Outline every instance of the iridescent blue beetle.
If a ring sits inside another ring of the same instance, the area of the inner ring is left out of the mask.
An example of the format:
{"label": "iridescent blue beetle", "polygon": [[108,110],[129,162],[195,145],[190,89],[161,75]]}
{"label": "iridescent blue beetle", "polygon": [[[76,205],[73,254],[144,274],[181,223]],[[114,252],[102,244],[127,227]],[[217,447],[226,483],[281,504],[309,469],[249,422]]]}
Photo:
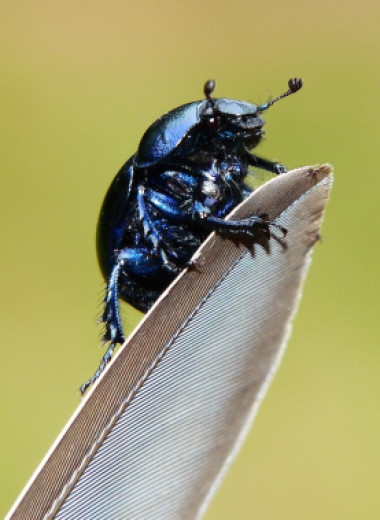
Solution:
{"label": "iridescent blue beetle", "polygon": [[289,90],[280,96],[259,106],[243,101],[211,97],[215,87],[214,80],[207,81],[204,88],[205,99],[187,104],[168,112],[150,126],[143,136],[137,151],[124,165],[114,179],[106,195],[99,218],[97,233],[97,249],[100,266],[107,283],[104,311],[101,320],[105,326],[104,342],[108,342],[108,348],[97,371],[91,379],[81,387],[82,393],[97,378],[111,358],[114,347],[125,340],[120,319],[118,300],[122,298],[141,311],[147,311],[159,296],[184,267],[189,265],[192,255],[209,233],[215,231],[227,234],[246,234],[254,236],[261,231],[269,235],[269,227],[274,225],[262,214],[240,221],[225,221],[224,217],[252,191],[244,182],[250,165],[278,174],[287,170],[281,165],[253,155],[250,151],[258,145],[264,133],[261,114],[277,101],[300,90],[303,84],[301,79],[295,78],[288,81]]}

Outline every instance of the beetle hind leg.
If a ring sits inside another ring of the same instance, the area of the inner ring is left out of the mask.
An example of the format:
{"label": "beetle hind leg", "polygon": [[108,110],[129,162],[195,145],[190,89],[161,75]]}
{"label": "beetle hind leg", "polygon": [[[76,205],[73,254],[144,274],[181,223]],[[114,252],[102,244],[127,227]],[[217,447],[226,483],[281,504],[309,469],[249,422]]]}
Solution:
{"label": "beetle hind leg", "polygon": [[123,264],[123,260],[118,259],[113,268],[109,279],[106,291],[104,311],[99,321],[104,323],[105,328],[105,332],[103,336],[103,340],[106,344],[108,341],[108,347],[97,370],[91,378],[80,387],[80,392],[83,395],[88,387],[97,380],[111,359],[114,350],[117,344],[122,344],[125,340],[121,323],[118,298],[119,296],[118,284],[121,268]]}
{"label": "beetle hind leg", "polygon": [[111,359],[112,355],[117,343],[115,342],[110,342],[106,352],[104,355],[100,364],[94,375],[80,387],[80,391],[83,396],[85,392],[86,392],[87,388],[96,381],[104,370]]}

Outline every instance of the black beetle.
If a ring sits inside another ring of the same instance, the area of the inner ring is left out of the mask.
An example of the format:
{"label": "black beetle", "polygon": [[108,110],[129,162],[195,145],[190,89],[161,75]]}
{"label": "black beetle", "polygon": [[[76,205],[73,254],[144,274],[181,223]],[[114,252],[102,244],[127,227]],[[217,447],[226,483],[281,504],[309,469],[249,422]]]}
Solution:
{"label": "black beetle", "polygon": [[92,378],[80,388],[82,393],[101,373],[111,358],[115,345],[125,341],[120,318],[118,300],[123,299],[142,311],[147,311],[158,297],[184,267],[189,266],[192,255],[209,233],[215,231],[230,234],[242,233],[254,236],[259,230],[269,235],[269,226],[275,226],[263,214],[239,221],[224,221],[226,214],[245,198],[251,191],[244,181],[249,171],[249,166],[256,167],[278,174],[287,170],[282,165],[259,157],[249,152],[258,145],[264,133],[261,114],[277,101],[300,90],[303,83],[300,78],[289,79],[287,91],[280,96],[259,106],[243,101],[211,97],[216,84],[212,79],[204,85],[205,99],[181,106],[165,114],[151,125],[142,138],[137,151],[118,172],[107,193],[100,214],[97,232],[97,249],[100,266],[107,283],[104,311],[101,320],[105,325],[104,341],[110,343],[98,369]]}

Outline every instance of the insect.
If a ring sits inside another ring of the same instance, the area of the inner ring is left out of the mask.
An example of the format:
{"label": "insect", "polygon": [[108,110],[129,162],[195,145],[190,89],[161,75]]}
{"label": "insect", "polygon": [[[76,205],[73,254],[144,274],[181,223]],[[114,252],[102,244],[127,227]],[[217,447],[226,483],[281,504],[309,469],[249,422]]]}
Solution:
{"label": "insect", "polygon": [[152,124],[143,135],[137,151],[122,167],[114,179],[104,199],[97,228],[97,250],[100,267],[107,282],[104,310],[101,319],[105,327],[103,341],[109,344],[98,369],[92,378],[80,388],[82,393],[95,381],[110,360],[115,347],[125,341],[119,313],[119,297],[145,313],[183,268],[190,265],[190,260],[195,251],[210,232],[215,231],[231,235],[239,233],[255,236],[260,231],[269,235],[269,228],[277,225],[268,221],[266,215],[256,215],[240,221],[225,221],[224,217],[252,191],[245,182],[250,167],[255,167],[279,174],[287,170],[283,165],[259,157],[251,152],[259,143],[264,133],[262,113],[279,100],[301,90],[303,83],[302,79],[294,78],[288,81],[288,90],[276,98],[259,106],[243,101],[211,97],[216,85],[211,79],[204,86],[205,99],[186,104],[168,112]]}

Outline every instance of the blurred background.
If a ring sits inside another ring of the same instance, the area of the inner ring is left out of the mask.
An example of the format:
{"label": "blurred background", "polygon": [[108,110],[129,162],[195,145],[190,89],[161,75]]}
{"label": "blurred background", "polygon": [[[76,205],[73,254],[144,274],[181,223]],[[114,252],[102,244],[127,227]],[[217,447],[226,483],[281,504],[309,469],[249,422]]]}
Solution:
{"label": "blurred background", "polygon": [[[0,516],[5,514],[79,403],[78,387],[93,373],[103,353],[98,349],[100,330],[95,324],[100,312],[104,285],[96,263],[94,237],[99,208],[109,183],[123,162],[135,152],[142,133],[158,116],[179,105],[202,97],[202,86],[209,77],[217,80],[216,96],[261,102],[284,91],[289,77],[302,76],[306,84],[300,93],[267,111],[266,139],[259,154],[282,162],[290,168],[329,161],[335,166],[336,179],[323,228],[323,242],[317,244],[287,353],[257,417],[253,430],[211,505],[205,520],[240,519],[344,520],[380,518],[380,389],[378,229],[379,187],[378,159],[380,102],[379,31],[380,3],[371,0],[287,1],[181,2],[144,0],[137,2],[17,0],[0,5],[1,203],[1,389]],[[125,317],[130,331],[142,315],[128,309]]]}

